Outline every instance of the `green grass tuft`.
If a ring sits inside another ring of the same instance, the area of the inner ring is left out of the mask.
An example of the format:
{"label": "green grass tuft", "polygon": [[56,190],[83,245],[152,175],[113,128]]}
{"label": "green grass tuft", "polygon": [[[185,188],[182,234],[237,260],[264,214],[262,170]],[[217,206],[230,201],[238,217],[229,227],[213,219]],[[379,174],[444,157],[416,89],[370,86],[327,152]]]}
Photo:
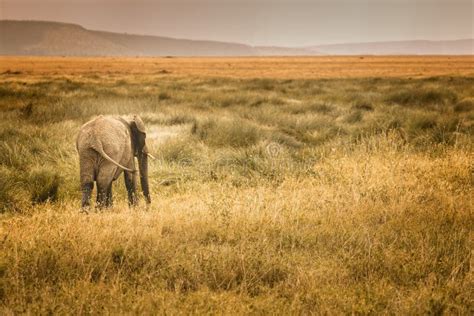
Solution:
{"label": "green grass tuft", "polygon": [[204,121],[199,121],[193,124],[192,133],[200,140],[211,146],[218,147],[230,146],[231,147],[246,147],[254,144],[259,140],[261,136],[257,127],[247,121],[241,120],[225,120],[209,119]]}
{"label": "green grass tuft", "polygon": [[454,111],[457,112],[469,112],[474,110],[474,98],[465,98],[458,102],[454,107]]}
{"label": "green grass tuft", "polygon": [[49,169],[40,169],[31,171],[28,181],[30,188],[31,195],[31,199],[33,203],[43,203],[48,201],[55,202],[58,198],[58,192],[62,179],[56,171]]}
{"label": "green grass tuft", "polygon": [[439,88],[412,88],[408,89],[404,89],[400,91],[394,92],[389,95],[386,100],[389,102],[394,103],[405,106],[415,106],[438,105],[442,105],[451,104],[456,102],[458,98],[457,94],[447,89]]}

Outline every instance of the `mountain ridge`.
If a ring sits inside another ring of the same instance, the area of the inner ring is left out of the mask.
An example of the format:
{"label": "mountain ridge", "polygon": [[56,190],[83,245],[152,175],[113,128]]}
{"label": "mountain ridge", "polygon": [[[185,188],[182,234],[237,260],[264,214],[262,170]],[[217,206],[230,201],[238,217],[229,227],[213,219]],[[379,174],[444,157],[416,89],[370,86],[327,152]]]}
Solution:
{"label": "mountain ridge", "polygon": [[473,55],[474,39],[470,39],[435,41],[422,40],[357,43],[347,43],[298,47],[264,46],[254,46],[240,43],[205,40],[197,40],[148,35],[144,35],[95,30],[90,30],[78,24],[61,22],[26,20],[0,20],[0,55],[67,56],[232,56],[305,56],[328,55]]}

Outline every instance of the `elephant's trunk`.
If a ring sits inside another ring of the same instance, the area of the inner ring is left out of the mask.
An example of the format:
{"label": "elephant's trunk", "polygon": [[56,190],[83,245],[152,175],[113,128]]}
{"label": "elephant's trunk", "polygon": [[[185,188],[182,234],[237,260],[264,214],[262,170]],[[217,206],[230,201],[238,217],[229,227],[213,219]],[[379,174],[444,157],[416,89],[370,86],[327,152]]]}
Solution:
{"label": "elephant's trunk", "polygon": [[151,204],[151,200],[149,190],[148,169],[148,156],[146,146],[145,146],[142,152],[138,154],[139,169],[140,177],[140,181],[143,193],[147,204]]}

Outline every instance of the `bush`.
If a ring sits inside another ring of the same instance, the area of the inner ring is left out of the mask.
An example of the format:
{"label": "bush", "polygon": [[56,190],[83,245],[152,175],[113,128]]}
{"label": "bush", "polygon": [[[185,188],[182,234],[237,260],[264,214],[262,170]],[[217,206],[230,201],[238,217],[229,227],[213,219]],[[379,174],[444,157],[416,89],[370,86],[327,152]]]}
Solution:
{"label": "bush", "polygon": [[58,197],[58,192],[61,181],[61,177],[54,171],[49,169],[40,169],[38,170],[34,170],[30,173],[29,177],[29,181],[31,197],[31,201],[34,203],[43,203],[47,201],[56,201]]}

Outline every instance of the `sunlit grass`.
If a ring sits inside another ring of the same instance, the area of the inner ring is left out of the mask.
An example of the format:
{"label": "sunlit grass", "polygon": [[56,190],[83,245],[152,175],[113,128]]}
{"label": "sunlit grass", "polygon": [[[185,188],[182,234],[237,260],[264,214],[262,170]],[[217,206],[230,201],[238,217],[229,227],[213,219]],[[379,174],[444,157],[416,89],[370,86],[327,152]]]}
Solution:
{"label": "sunlit grass", "polygon": [[[0,76],[0,310],[2,314],[93,313],[241,314],[245,313],[288,314],[375,314],[470,314],[473,308],[471,290],[473,277],[471,265],[473,214],[473,78],[466,77],[414,79],[386,78],[305,80],[168,77],[153,78],[131,76],[112,80],[109,75],[97,76],[93,84],[87,77],[55,78],[37,77],[31,82],[28,74],[7,74]],[[128,209],[122,178],[114,184],[115,207],[99,212],[79,213],[80,197],[75,136],[81,124],[99,114],[121,115],[139,113],[147,125],[149,147],[156,160],[150,162],[151,208]]]}

